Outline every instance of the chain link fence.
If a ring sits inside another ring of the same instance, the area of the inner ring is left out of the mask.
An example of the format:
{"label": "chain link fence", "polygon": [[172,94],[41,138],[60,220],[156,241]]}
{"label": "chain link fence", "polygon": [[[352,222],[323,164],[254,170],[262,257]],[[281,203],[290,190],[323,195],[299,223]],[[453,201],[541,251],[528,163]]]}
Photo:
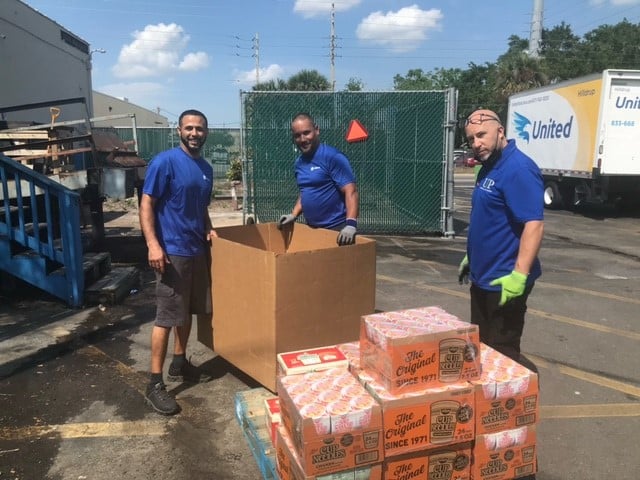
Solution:
{"label": "chain link fence", "polygon": [[[349,159],[356,175],[360,199],[359,231],[363,233],[412,234],[438,233],[452,235],[453,175],[451,161],[455,128],[457,94],[454,89],[441,91],[347,92],[242,92],[242,142],[245,182],[244,213],[249,221],[276,222],[282,214],[290,212],[298,196],[293,167],[297,152],[291,137],[290,121],[298,112],[306,112],[313,116],[320,130],[321,141],[332,145],[344,152]],[[368,139],[351,144],[345,139],[352,120],[358,120],[368,132]]]}

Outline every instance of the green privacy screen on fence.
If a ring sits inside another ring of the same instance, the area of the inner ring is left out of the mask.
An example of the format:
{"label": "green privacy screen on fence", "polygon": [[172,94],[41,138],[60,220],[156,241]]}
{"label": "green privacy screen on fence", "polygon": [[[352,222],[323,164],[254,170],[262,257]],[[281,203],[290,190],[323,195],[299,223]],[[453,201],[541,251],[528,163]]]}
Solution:
{"label": "green privacy screen on fence", "polygon": [[[297,198],[297,189],[292,167],[297,154],[290,132],[290,121],[298,112],[307,112],[313,116],[320,130],[321,141],[335,146],[347,155],[355,172],[360,198],[359,232],[365,233],[410,234],[438,233],[449,234],[452,230],[452,173],[449,159],[453,146],[456,109],[456,91],[451,89],[443,91],[353,92],[242,92],[243,133],[246,183],[245,213],[260,222],[277,221],[282,214],[289,213]],[[351,120],[358,120],[368,132],[367,140],[353,143],[345,141]]]}

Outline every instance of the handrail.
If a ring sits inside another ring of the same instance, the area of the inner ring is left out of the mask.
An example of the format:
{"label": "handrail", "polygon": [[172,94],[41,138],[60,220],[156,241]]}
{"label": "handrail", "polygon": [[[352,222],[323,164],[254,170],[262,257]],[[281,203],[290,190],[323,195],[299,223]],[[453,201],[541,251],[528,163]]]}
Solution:
{"label": "handrail", "polygon": [[[77,306],[81,305],[84,286],[83,259],[80,229],[80,195],[47,177],[5,156],[0,153],[0,199],[4,215],[0,215],[0,235],[4,235],[11,241],[31,250],[60,268],[64,272],[68,301],[71,305]],[[37,284],[42,283],[42,279],[33,279],[32,283]],[[42,229],[47,232],[44,236]]]}

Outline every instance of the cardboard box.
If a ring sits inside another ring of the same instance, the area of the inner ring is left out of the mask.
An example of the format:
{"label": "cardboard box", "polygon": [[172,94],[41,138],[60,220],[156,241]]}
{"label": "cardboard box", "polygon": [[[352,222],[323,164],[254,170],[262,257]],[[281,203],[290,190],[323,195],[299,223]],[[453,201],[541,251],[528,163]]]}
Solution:
{"label": "cardboard box", "polygon": [[471,443],[466,443],[453,445],[445,449],[425,450],[404,455],[386,458],[383,463],[383,480],[390,480],[466,480],[470,480],[471,450]]}
{"label": "cardboard box", "polygon": [[323,371],[280,377],[277,381],[277,389],[280,402],[282,424],[290,436],[300,460],[303,471],[308,475],[323,475],[381,462],[383,458],[382,425],[382,415],[380,406],[348,370],[341,367]]}
{"label": "cardboard box", "polygon": [[273,445],[277,444],[276,443],[276,433],[279,426],[281,422],[279,399],[277,396],[272,396],[264,400],[265,410],[265,421],[266,427],[269,432]]}
{"label": "cardboard box", "polygon": [[212,278],[214,345],[215,351],[232,364],[271,390],[275,391],[276,357],[278,353],[336,344],[358,339],[360,317],[375,310],[376,257],[375,241],[359,235],[354,245],[338,247],[336,243],[337,232],[321,229],[315,229],[296,223],[293,229],[279,230],[275,223],[216,228],[219,237],[212,240]]}
{"label": "cardboard box", "polygon": [[521,427],[516,429],[481,435],[477,435],[472,451],[471,479],[476,480],[507,480],[537,473],[536,442],[536,425]]}
{"label": "cardboard box", "polygon": [[290,352],[280,353],[277,355],[278,367],[278,375],[290,375],[341,367],[348,369],[348,360],[342,351],[336,346],[321,347]]}
{"label": "cardboard box", "polygon": [[300,463],[300,459],[289,436],[284,428],[279,428],[277,432],[276,465],[279,480],[382,480],[382,467],[381,463],[352,468],[333,473],[318,475],[309,475],[304,472]]}
{"label": "cardboard box", "polygon": [[478,379],[471,382],[475,389],[476,407],[475,411],[476,429],[476,435],[512,429],[523,426],[535,424],[539,417],[539,399],[538,378],[537,374],[488,346],[481,343],[482,376]]}
{"label": "cardboard box", "polygon": [[353,374],[357,376],[361,369],[360,358],[360,345],[359,341],[353,341],[337,345],[337,348],[340,349],[347,359],[349,364],[349,369]]}
{"label": "cardboard box", "polygon": [[480,378],[481,368],[479,353],[480,347],[478,326],[463,321],[439,307],[432,306],[398,311],[378,313],[362,316],[360,332],[361,368],[374,370],[380,375],[387,390],[391,393],[405,393],[467,380]]}
{"label": "cardboard box", "polygon": [[374,376],[366,379],[366,388],[382,407],[385,458],[391,456],[467,442],[471,442],[475,436],[474,405],[474,388],[467,382],[460,382],[446,386],[429,388],[423,391],[404,394],[390,394]]}

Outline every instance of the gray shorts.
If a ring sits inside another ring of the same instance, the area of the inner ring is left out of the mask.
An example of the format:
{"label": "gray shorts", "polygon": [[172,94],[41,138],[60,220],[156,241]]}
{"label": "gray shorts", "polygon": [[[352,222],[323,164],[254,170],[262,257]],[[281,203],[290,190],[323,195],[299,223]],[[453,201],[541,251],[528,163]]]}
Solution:
{"label": "gray shorts", "polygon": [[209,254],[193,257],[169,256],[170,263],[165,266],[165,270],[163,274],[156,272],[156,296],[157,304],[155,325],[165,327],[184,326],[190,319],[191,314],[206,314],[211,313],[212,309]]}

